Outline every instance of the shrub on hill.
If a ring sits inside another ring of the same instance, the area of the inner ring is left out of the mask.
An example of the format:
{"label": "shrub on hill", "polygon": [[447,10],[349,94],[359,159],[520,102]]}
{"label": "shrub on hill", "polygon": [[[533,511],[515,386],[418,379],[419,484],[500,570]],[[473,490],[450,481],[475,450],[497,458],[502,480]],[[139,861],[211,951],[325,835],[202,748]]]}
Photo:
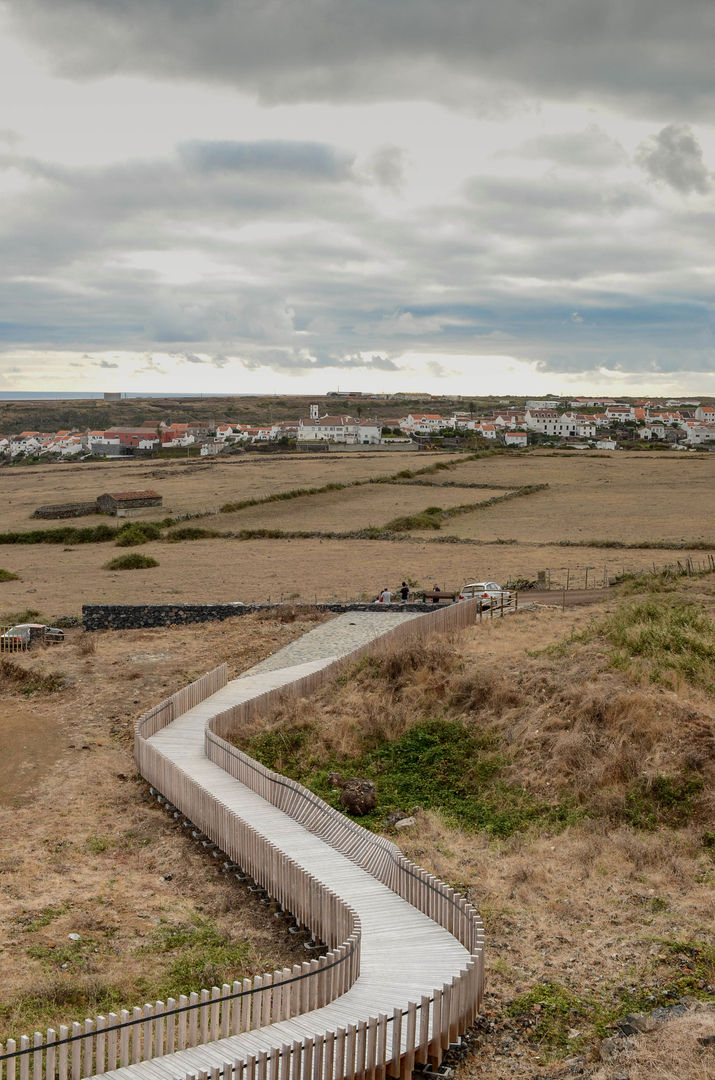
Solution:
{"label": "shrub on hill", "polygon": [[3,568],[0,568],[0,582],[15,580],[19,580],[19,575],[13,572]]}
{"label": "shrub on hill", "polygon": [[111,570],[128,570],[148,568],[152,568],[159,565],[158,561],[151,557],[138,553],[133,553],[115,558],[104,565],[104,569]]}

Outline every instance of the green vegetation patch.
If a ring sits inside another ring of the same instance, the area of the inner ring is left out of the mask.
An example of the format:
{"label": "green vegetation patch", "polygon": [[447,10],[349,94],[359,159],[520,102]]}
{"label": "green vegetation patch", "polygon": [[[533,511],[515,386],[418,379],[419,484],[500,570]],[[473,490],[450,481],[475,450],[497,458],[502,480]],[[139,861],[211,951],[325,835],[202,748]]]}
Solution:
{"label": "green vegetation patch", "polygon": [[439,530],[446,511],[438,506],[430,506],[423,511],[415,514],[399,516],[391,520],[384,526],[382,531],[397,532],[405,532],[424,529]]}
{"label": "green vegetation patch", "polygon": [[381,740],[356,757],[330,756],[321,747],[313,727],[296,725],[259,734],[245,748],[247,752],[269,767],[300,781],[332,805],[339,807],[339,793],[334,790],[328,779],[331,772],[368,778],[376,784],[378,800],[375,810],[359,819],[363,825],[380,828],[386,813],[392,810],[410,810],[413,806],[440,811],[449,824],[472,831],[484,830],[495,836],[506,837],[533,824],[558,825],[570,819],[573,811],[564,804],[555,806],[536,800],[523,788],[504,778],[508,761],[499,751],[492,735],[478,733],[459,720],[428,719],[414,725],[396,741]]}
{"label": "green vegetation patch", "polygon": [[19,580],[19,575],[13,572],[3,568],[0,568],[0,582],[3,582],[15,580]]}
{"label": "green vegetation patch", "polygon": [[622,606],[589,633],[604,636],[613,647],[611,662],[614,667],[644,676],[654,682],[672,685],[679,677],[710,690],[715,687],[715,625],[701,605],[650,598]]}
{"label": "green vegetation patch", "polygon": [[172,529],[167,535],[167,539],[171,542],[191,541],[226,536],[219,531],[201,527],[193,526],[182,526]]}
{"label": "green vegetation patch", "polygon": [[95,526],[90,526],[79,528],[72,526],[65,526],[42,530],[30,530],[23,532],[10,532],[0,533],[0,544],[78,544],[110,541],[115,539],[121,530],[103,523]]}
{"label": "green vegetation patch", "polygon": [[152,541],[160,539],[162,534],[161,529],[157,524],[150,522],[134,522],[128,523],[121,527],[115,541],[116,546],[122,547],[137,546]]}
{"label": "green vegetation patch", "polygon": [[627,821],[636,828],[654,829],[662,825],[677,827],[686,824],[692,813],[693,803],[703,790],[704,784],[703,777],[697,774],[686,776],[671,776],[659,775],[652,779],[642,778],[626,792],[625,812]]}
{"label": "green vegetation patch", "polygon": [[251,958],[251,949],[246,942],[233,940],[207,919],[198,917],[190,923],[177,926],[162,926],[156,932],[151,943],[146,946],[146,951],[153,954],[167,953],[172,955],[165,975],[152,989],[152,994],[162,998],[187,994],[200,988],[231,982],[245,969]]}
{"label": "green vegetation patch", "polygon": [[158,561],[152,557],[137,553],[133,553],[117,557],[104,564],[104,569],[111,570],[129,570],[151,568],[155,567],[159,565]]}

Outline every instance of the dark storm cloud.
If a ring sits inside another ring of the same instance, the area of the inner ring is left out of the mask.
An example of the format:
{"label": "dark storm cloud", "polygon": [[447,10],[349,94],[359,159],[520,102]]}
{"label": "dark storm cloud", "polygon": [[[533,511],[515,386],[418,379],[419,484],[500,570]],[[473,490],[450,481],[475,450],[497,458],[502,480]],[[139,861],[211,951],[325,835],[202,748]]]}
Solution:
{"label": "dark storm cloud", "polygon": [[500,0],[389,0],[303,0],[295,4],[250,3],[226,0],[85,0],[5,0],[18,28],[45,47],[56,68],[71,78],[101,77],[118,72],[231,84],[269,101],[322,100],[379,100],[386,97],[440,100],[476,107],[499,107],[506,91],[569,98],[630,99],[652,114],[676,106],[707,111],[715,98],[712,70],[713,9],[711,0],[599,0]]}
{"label": "dark storm cloud", "polygon": [[296,175],[300,177],[329,180],[341,180],[349,177],[353,156],[324,144],[308,142],[270,141],[247,142],[225,141],[203,141],[195,140],[183,144],[179,149],[180,156],[187,166],[200,172],[276,173],[286,176]]}
{"label": "dark storm cloud", "polygon": [[653,180],[664,183],[677,191],[685,194],[696,193],[703,195],[713,189],[713,175],[706,167],[701,146],[689,125],[682,123],[666,125],[658,134],[641,144],[637,152],[636,159],[639,164]]}

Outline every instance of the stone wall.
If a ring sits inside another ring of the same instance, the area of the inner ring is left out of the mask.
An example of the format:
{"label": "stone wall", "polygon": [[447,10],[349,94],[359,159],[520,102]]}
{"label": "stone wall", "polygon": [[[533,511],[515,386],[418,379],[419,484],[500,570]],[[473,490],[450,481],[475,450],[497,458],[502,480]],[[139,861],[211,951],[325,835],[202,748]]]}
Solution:
{"label": "stone wall", "polygon": [[407,611],[417,613],[435,611],[435,605],[428,603],[414,603],[385,605],[355,602],[351,603],[285,604],[193,604],[113,605],[109,604],[83,605],[82,620],[84,631],[148,628],[202,622],[219,621],[261,610],[288,608],[339,613],[350,611]]}
{"label": "stone wall", "polygon": [[96,502],[84,502],[57,504],[40,506],[34,512],[32,516],[35,518],[48,519],[60,519],[100,513],[98,506]]}

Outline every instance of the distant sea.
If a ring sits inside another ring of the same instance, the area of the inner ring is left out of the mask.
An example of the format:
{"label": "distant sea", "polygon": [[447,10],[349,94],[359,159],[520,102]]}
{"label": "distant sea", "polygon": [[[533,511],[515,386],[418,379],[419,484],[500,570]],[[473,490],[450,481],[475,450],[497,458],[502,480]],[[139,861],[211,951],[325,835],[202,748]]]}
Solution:
{"label": "distant sea", "polygon": [[[86,391],[78,392],[66,391],[50,392],[0,391],[0,401],[39,400],[101,400],[105,397],[103,392],[94,392]],[[121,399],[170,398],[183,398],[200,399],[206,397],[237,396],[234,394],[223,394],[213,393],[209,395],[194,393],[154,393],[146,392],[142,393],[122,392]]]}

